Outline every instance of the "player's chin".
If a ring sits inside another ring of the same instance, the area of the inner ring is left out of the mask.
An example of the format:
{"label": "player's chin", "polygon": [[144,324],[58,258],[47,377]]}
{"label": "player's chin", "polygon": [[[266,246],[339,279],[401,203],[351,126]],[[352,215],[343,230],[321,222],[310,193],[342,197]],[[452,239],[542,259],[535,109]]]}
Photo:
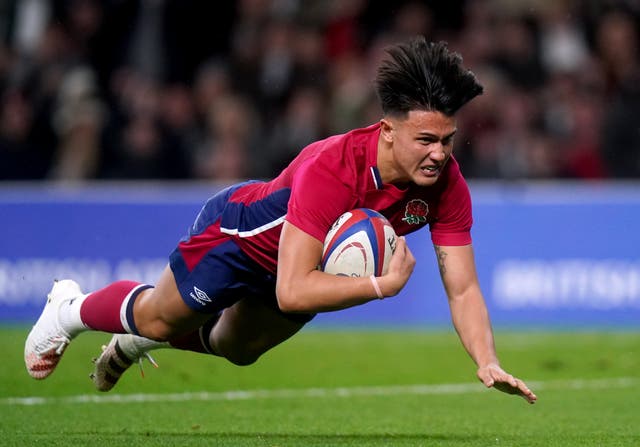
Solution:
{"label": "player's chin", "polygon": [[430,173],[426,174],[419,170],[413,178],[413,181],[416,185],[424,187],[426,186],[430,186],[436,183],[440,176],[440,172]]}

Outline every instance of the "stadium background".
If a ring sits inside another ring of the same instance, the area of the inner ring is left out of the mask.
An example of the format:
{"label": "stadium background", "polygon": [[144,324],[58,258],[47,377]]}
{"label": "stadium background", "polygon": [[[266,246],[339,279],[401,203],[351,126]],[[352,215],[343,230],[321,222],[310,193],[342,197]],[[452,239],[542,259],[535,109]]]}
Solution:
{"label": "stadium background", "polygon": [[[640,53],[638,35],[640,9],[634,1],[459,0],[444,2],[336,0],[244,0],[233,3],[179,0],[101,1],[94,0],[10,1],[0,2],[0,213],[3,231],[0,241],[0,313],[2,322],[33,322],[52,278],[72,275],[88,290],[122,276],[151,282],[206,197],[234,179],[271,177],[306,144],[318,138],[376,121],[380,115],[370,81],[385,45],[415,34],[448,41],[485,85],[487,92],[461,112],[455,151],[474,194],[474,239],[481,280],[495,324],[502,327],[540,326],[636,328],[640,317],[640,272],[638,222],[640,218]],[[448,312],[427,236],[424,232],[411,241],[419,261],[417,272],[400,298],[322,317],[314,324],[419,326],[448,324]]]}

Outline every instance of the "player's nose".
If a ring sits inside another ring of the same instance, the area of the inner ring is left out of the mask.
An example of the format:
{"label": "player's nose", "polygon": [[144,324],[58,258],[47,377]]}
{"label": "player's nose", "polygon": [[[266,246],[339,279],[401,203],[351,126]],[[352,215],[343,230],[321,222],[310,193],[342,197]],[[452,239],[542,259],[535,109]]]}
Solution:
{"label": "player's nose", "polygon": [[433,149],[429,155],[429,156],[432,160],[437,162],[444,161],[446,157],[446,151],[444,150],[444,146],[440,143],[438,143],[434,145]]}

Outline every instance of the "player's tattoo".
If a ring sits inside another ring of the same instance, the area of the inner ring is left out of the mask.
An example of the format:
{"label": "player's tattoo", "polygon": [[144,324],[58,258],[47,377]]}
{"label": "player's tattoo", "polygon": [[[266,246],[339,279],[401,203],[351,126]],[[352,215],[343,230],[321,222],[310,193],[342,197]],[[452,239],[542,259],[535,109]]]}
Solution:
{"label": "player's tattoo", "polygon": [[443,278],[446,272],[445,259],[447,257],[447,253],[443,250],[443,248],[439,246],[435,246],[435,250],[436,252],[439,270],[441,278]]}

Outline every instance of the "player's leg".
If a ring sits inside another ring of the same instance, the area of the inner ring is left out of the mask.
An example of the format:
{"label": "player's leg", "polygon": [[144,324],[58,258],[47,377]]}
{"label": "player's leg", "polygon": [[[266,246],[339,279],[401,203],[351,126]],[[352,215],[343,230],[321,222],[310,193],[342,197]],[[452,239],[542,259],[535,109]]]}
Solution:
{"label": "player's leg", "polygon": [[[234,188],[228,188],[207,201],[190,229],[170,258],[172,269],[165,269],[156,287],[131,281],[119,281],[88,295],[83,294],[77,283],[71,280],[57,281],[49,294],[44,310],[28,336],[25,345],[25,363],[30,376],[39,379],[46,378],[53,372],[70,341],[81,332],[90,329],[113,333],[128,333],[162,341],[202,325],[208,318],[231,303],[213,303],[209,296],[215,296],[228,285],[218,279],[228,274],[228,267],[214,257],[207,257],[209,249],[215,249],[226,236],[214,225]],[[185,282],[192,274],[206,283],[195,289]],[[179,291],[173,271],[174,266],[180,274],[180,284],[186,288]],[[196,291],[188,306],[181,296],[188,297]],[[204,299],[197,294],[203,290],[211,292]],[[217,265],[211,265],[211,261],[220,264],[223,271],[218,276]]]}
{"label": "player's leg", "polygon": [[210,332],[208,341],[212,352],[225,358],[236,365],[248,365],[254,363],[262,354],[291,337],[301,329],[314,316],[307,314],[284,314],[275,307],[268,304],[262,299],[255,297],[249,297],[239,301],[224,311]]}
{"label": "player's leg", "polygon": [[144,337],[130,334],[115,334],[107,345],[103,345],[99,357],[93,359],[94,369],[90,376],[97,390],[105,392],[111,390],[117,383],[123,374],[135,363],[139,363],[141,374],[144,378],[143,359],[147,359],[155,368],[159,367],[154,358],[150,355],[150,351],[158,349],[175,349],[206,354],[214,354],[211,350],[208,338],[213,326],[220,316],[216,315],[199,328],[165,342],[152,340]]}
{"label": "player's leg", "polygon": [[25,364],[30,375],[37,379],[43,379],[49,376],[54,370],[71,340],[85,330],[94,330],[115,333],[130,333],[157,340],[162,341],[202,325],[211,316],[195,312],[184,303],[177,289],[171,270],[167,268],[162,274],[156,287],[129,281],[117,281],[98,291],[84,295],[76,282],[69,280],[57,281],[48,296],[48,300],[43,312],[29,334],[25,344]]}
{"label": "player's leg", "polygon": [[247,365],[253,363],[266,351],[286,340],[300,330],[314,316],[307,314],[284,314],[278,310],[275,304],[266,304],[263,299],[253,298],[244,298],[211,318],[201,327],[164,343],[128,334],[114,335],[109,345],[105,346],[99,358],[95,360],[95,367],[91,377],[98,391],[108,391],[112,389],[126,370],[134,363],[147,357],[155,367],[155,361],[149,356],[149,351],[162,348],[171,348],[224,357],[233,363],[239,365]]}

